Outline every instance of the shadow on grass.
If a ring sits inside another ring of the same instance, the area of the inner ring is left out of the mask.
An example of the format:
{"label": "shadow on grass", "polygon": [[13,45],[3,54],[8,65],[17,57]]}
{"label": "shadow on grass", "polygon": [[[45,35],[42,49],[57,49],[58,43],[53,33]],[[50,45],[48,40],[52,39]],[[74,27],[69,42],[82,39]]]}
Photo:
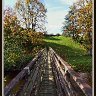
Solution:
{"label": "shadow on grass", "polygon": [[46,42],[46,46],[48,47],[52,47],[59,56],[64,60],[69,63],[70,63],[70,64],[74,69],[76,71],[81,71],[86,72],[86,71],[90,72],[92,67],[92,60],[91,62],[92,58],[93,57],[84,54],[84,51],[77,48],[73,48],[63,45],[58,44],[56,43],[50,42]]}
{"label": "shadow on grass", "polygon": [[46,40],[60,40],[62,39],[58,39],[54,37],[56,36],[46,36],[46,38],[45,36]]}

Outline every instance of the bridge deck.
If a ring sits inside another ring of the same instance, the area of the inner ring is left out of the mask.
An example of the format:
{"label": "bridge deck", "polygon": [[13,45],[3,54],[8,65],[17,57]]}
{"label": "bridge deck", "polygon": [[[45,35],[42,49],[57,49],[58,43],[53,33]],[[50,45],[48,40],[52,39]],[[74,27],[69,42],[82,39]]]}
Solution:
{"label": "bridge deck", "polygon": [[[56,54],[54,50],[51,48],[50,47],[48,51],[45,47],[45,49],[41,50],[35,58],[19,73],[4,89],[4,96],[92,96],[92,90],[90,86],[84,82],[82,78],[80,78],[78,74],[74,71],[68,63],[64,61],[63,60],[60,56]],[[12,91],[21,80],[25,81],[23,83],[23,84],[15,93]]]}
{"label": "bridge deck", "polygon": [[47,57],[47,61],[48,62],[44,63],[45,68],[44,66],[44,70],[41,83],[40,84],[39,91],[37,96],[57,96],[56,89],[56,85],[54,79],[53,72],[52,71],[52,67],[50,63],[50,57],[48,53]]}

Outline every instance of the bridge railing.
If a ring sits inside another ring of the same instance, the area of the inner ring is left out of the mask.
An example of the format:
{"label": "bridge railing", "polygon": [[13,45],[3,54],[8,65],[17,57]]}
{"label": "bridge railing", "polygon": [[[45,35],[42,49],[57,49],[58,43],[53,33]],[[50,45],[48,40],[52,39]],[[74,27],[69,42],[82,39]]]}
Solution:
{"label": "bridge railing", "polygon": [[53,67],[53,71],[57,87],[57,90],[58,96],[92,96],[92,88],[80,77],[78,73],[76,73],[70,65],[66,62],[57,54],[56,53],[50,46],[49,50],[51,59],[51,62]]}
{"label": "bridge railing", "polygon": [[[36,95],[41,81],[42,80],[42,76],[44,69],[44,63],[47,63],[47,50],[46,48],[42,50],[41,50],[31,62],[16,76],[4,89],[4,96],[31,96],[29,95],[32,94],[30,95],[32,96]],[[72,69],[70,65],[66,62],[50,47],[49,50],[50,60],[52,67],[52,68],[54,75],[55,81],[56,83],[58,96],[92,96],[92,88],[82,80],[78,74]],[[20,81],[20,80],[24,80],[24,83],[23,84],[15,94],[13,95],[13,90]]]}
{"label": "bridge railing", "polygon": [[[6,87],[5,85],[4,92],[4,96],[30,96],[28,94],[31,94],[30,93],[35,87],[39,85],[40,84],[35,84],[38,83],[39,83],[38,80],[40,81],[41,77],[40,70],[40,61],[42,63],[44,56],[42,55],[46,55],[44,53],[45,50],[46,52],[46,49],[42,49],[36,56],[23,70],[14,78],[13,79]],[[23,80],[24,84],[18,88],[18,91],[16,92],[14,92],[14,89],[19,82],[21,81],[22,82],[21,80]],[[29,82],[30,84],[30,79],[32,79],[31,82],[32,80],[31,85],[32,83],[31,87],[28,85],[30,85]],[[24,88],[25,89],[26,87],[26,89],[28,92],[27,91],[28,95],[27,93],[26,95]],[[30,90],[27,90],[29,87],[30,87]],[[21,90],[24,92],[19,91]]]}

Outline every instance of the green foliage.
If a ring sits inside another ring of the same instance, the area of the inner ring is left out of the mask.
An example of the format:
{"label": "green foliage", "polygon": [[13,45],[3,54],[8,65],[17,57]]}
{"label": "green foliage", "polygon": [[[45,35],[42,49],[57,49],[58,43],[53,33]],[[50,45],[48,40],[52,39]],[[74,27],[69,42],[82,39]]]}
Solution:
{"label": "green foliage", "polygon": [[32,60],[32,59],[38,51],[38,50],[42,49],[41,48],[44,44],[43,37],[43,33],[39,32],[35,32],[31,29],[24,29],[20,27],[17,19],[16,15],[13,10],[9,8],[10,9],[5,10],[4,19],[4,67],[5,71],[17,70],[21,70],[28,62]]}
{"label": "green foliage", "polygon": [[[63,35],[72,37],[74,40],[84,45],[84,46],[88,51],[91,50],[92,50],[92,34],[91,36],[92,32],[92,1],[90,0],[87,2],[86,0],[82,0],[81,2],[81,0],[77,2],[70,7],[70,10],[66,16],[65,20],[66,20],[63,27]],[[91,52],[90,55],[92,54]]]}
{"label": "green foliage", "polygon": [[91,72],[92,68],[92,57],[86,54],[86,50],[80,43],[76,43],[73,39],[69,37],[59,36],[49,36],[51,37],[47,37],[45,38],[46,44],[46,46],[49,46],[53,48],[57,53],[58,54],[66,61],[74,68],[74,70],[78,71],[87,72]]}

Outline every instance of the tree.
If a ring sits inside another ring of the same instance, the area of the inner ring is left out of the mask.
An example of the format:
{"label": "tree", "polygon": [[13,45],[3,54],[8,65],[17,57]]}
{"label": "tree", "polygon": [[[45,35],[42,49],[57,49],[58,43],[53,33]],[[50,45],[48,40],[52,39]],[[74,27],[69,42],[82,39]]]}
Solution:
{"label": "tree", "polygon": [[[16,69],[18,70],[22,68],[20,67],[25,66],[22,64],[27,63],[28,63],[28,60],[32,59],[32,56],[34,56],[32,52],[32,50],[36,48],[37,49],[33,52],[35,53],[39,50],[36,50],[40,48],[39,47],[41,48],[42,47],[44,42],[43,39],[43,33],[39,32],[36,32],[32,31],[32,29],[31,28],[27,29],[22,28],[20,25],[20,23],[17,17],[15,11],[11,8],[7,8],[9,9],[4,10],[4,21],[3,19],[4,23],[3,21],[4,25],[4,66],[5,70],[9,71],[12,70]],[[38,48],[36,47],[39,46]]]}
{"label": "tree", "polygon": [[3,21],[4,25],[4,66],[5,70],[9,70],[14,67],[15,67],[16,62],[21,59],[18,58],[22,55],[23,51],[22,53],[22,47],[19,42],[20,42],[21,39],[18,38],[18,35],[15,35],[18,33],[20,25],[19,27],[19,21],[18,21],[15,13],[13,9],[11,8],[6,8],[8,9],[4,10],[4,21],[3,19],[4,23]]}
{"label": "tree", "polygon": [[69,12],[66,16],[65,21],[66,19],[65,24],[63,27],[63,30],[67,30],[66,31],[65,35],[66,33],[68,36],[72,36],[73,39],[78,42],[82,43],[85,47],[87,49],[88,53],[92,54],[92,0],[79,0],[79,1],[75,3],[70,7],[70,11]]}
{"label": "tree", "polygon": [[42,31],[46,31],[44,29],[46,28],[44,27],[45,25],[46,12],[47,12],[44,5],[40,2],[37,0],[18,0],[16,4],[16,11],[18,15],[19,18],[20,16],[20,22],[25,25],[26,28],[33,28],[31,29],[35,31],[36,30]]}

